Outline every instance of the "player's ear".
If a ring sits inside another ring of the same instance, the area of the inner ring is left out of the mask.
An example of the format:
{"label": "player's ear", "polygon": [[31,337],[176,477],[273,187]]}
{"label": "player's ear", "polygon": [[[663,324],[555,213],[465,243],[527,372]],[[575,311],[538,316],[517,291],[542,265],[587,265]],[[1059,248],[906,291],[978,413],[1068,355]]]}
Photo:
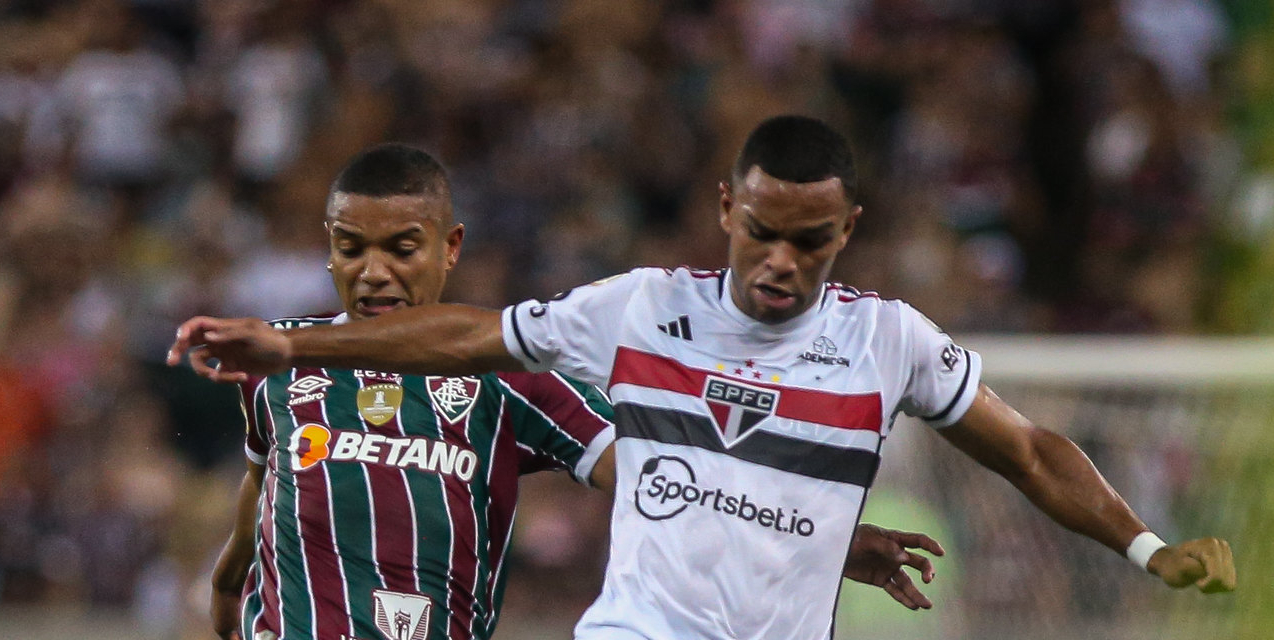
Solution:
{"label": "player's ear", "polygon": [[450,229],[445,238],[445,253],[446,267],[449,271],[458,262],[465,229],[463,223],[457,223]]}
{"label": "player's ear", "polygon": [[730,233],[729,220],[729,215],[733,206],[733,200],[732,189],[729,181],[721,181],[718,186],[719,194],[719,222],[722,229],[728,234]]}
{"label": "player's ear", "polygon": [[843,248],[855,229],[856,223],[863,211],[861,205],[854,205],[851,209],[847,217],[841,238],[839,248]]}

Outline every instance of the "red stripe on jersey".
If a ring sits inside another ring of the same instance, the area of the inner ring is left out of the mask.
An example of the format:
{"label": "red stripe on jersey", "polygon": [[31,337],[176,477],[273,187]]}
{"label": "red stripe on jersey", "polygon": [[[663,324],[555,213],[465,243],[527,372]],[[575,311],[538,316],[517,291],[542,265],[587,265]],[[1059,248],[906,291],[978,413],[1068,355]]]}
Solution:
{"label": "red stripe on jersey", "polygon": [[552,373],[537,374],[522,372],[496,374],[499,378],[508,383],[510,387],[547,416],[556,426],[586,447],[597,435],[612,424],[594,413],[579,393],[566,382]]}
{"label": "red stripe on jersey", "polygon": [[[332,534],[329,495],[330,490],[324,463],[294,472],[296,491],[297,513],[305,558],[305,565],[314,609],[314,638],[336,638],[349,630],[348,605],[345,600],[344,582]],[[298,424],[314,423],[326,424],[320,402],[301,403],[292,409]],[[301,369],[296,371],[295,378],[299,379],[309,375],[324,375],[321,369]]]}
{"label": "red stripe on jersey", "polygon": [[[739,380],[749,385],[779,392],[780,397],[774,413],[781,417],[815,423],[836,428],[880,431],[882,416],[880,393],[845,394],[829,391],[798,388],[750,380]],[[695,396],[701,395],[708,375],[730,380],[735,379],[717,372],[690,367],[671,358],[620,346],[617,351],[610,385],[627,384],[659,389]]]}
{"label": "red stripe on jersey", "polygon": [[[476,514],[473,505],[473,497],[469,485],[454,474],[442,474],[444,492],[446,497],[452,532],[448,607],[450,614],[450,628],[447,635],[450,640],[468,640],[473,637],[472,628],[476,595],[479,589],[477,582],[478,559]],[[459,424],[454,424],[444,418],[438,419],[445,442],[466,449],[472,448],[466,432],[470,415],[466,415]]]}

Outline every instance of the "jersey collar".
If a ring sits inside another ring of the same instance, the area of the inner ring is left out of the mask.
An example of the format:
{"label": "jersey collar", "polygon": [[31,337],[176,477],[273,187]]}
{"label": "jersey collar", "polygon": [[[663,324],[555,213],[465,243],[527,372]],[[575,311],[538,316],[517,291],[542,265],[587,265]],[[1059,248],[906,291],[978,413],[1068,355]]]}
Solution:
{"label": "jersey collar", "polygon": [[809,325],[816,319],[822,306],[822,300],[818,301],[796,317],[777,324],[768,324],[753,319],[737,307],[733,300],[732,293],[732,270],[726,268],[723,278],[724,285],[721,289],[720,303],[725,313],[735,321],[744,327],[750,333],[766,336],[784,336]]}

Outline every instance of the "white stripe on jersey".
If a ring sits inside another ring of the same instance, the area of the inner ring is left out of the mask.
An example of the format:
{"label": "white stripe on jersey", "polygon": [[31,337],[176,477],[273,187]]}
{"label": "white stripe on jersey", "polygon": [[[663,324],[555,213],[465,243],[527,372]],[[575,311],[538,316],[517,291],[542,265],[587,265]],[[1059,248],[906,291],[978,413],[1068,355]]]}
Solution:
{"label": "white stripe on jersey", "polygon": [[[349,586],[344,569],[344,560],[340,553],[335,523],[336,517],[334,505],[334,493],[329,464],[322,464],[326,482],[330,532],[332,546],[342,583],[343,602],[345,607],[350,637],[355,637],[354,619],[350,610]],[[331,425],[327,410],[327,403],[324,401],[319,403],[324,423]],[[327,369],[320,369],[322,375],[331,379]]]}
{"label": "white stripe on jersey", "polygon": [[[315,598],[315,592],[308,563],[307,544],[306,538],[302,535],[301,500],[301,494],[300,483],[294,478],[299,469],[292,469],[294,497],[293,513],[296,525],[296,532],[309,601],[311,621],[311,633],[317,634],[318,629],[317,616],[317,608]],[[294,411],[289,411],[293,425],[293,429],[299,431],[301,426]],[[285,617],[281,610],[280,619],[280,637],[285,637],[284,622]],[[282,583],[282,576],[280,576],[280,608],[282,609],[283,601],[281,593],[283,588]],[[298,370],[292,369],[292,379],[295,383]],[[330,496],[331,491],[328,485],[327,490]]]}

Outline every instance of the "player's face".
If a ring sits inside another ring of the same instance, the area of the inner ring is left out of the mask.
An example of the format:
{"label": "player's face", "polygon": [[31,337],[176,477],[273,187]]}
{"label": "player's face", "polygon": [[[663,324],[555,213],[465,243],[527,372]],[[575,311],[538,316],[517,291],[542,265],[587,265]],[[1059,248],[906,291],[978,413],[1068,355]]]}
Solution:
{"label": "player's face", "polygon": [[346,311],[353,319],[375,316],[398,308],[438,301],[448,272],[458,260],[463,234],[463,225],[451,224],[450,205],[446,197],[430,195],[404,195],[374,197],[336,192],[329,203],[327,227],[329,233],[331,274]]}
{"label": "player's face", "polygon": [[807,309],[818,299],[836,256],[845,245],[861,212],[861,207],[848,204],[839,178],[809,183],[794,183],[775,179],[754,165],[737,188],[723,182],[720,187],[720,224],[729,237],[729,262],[733,275],[731,294],[735,304],[753,319],[768,323],[781,322],[795,317]]}

